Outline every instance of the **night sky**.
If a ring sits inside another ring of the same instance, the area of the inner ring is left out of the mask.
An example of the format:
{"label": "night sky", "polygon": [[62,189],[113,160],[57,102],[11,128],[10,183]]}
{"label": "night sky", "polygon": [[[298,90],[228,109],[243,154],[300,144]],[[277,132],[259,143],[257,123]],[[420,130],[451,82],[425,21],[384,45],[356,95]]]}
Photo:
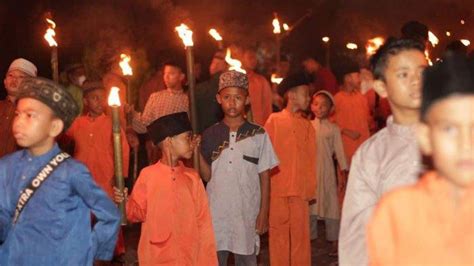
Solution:
{"label": "night sky", "polygon": [[[274,1],[234,0],[81,0],[0,0],[1,43],[0,56],[0,76],[4,74],[13,58],[22,57],[29,59],[38,66],[40,75],[51,77],[49,61],[50,51],[42,36],[47,26],[45,22],[46,13],[50,11],[57,26],[57,38],[59,45],[59,59],[60,69],[73,62],[83,61],[96,63],[123,51],[131,51],[138,59],[140,66],[136,68],[145,70],[156,66],[169,55],[182,53],[182,43],[174,31],[174,27],[185,21],[194,32],[197,60],[202,62],[205,70],[216,45],[207,33],[209,28],[214,27],[218,29],[227,44],[236,43],[247,46],[259,47],[264,51],[272,51],[273,43],[272,26],[273,12],[277,12],[281,20],[291,25],[311,9],[311,16],[305,19],[282,42],[282,52],[291,56],[295,61],[304,54],[321,54],[323,49],[320,37],[327,36],[331,37],[331,48],[336,53],[343,50],[346,43],[350,41],[357,43],[362,50],[367,39],[377,36],[399,35],[401,25],[408,20],[418,20],[426,24],[440,38],[440,45],[432,50],[435,55],[440,55],[450,40],[444,33],[449,30],[452,34],[450,38],[464,38],[474,41],[474,0],[311,0]],[[461,18],[466,22],[463,26],[460,22]]]}

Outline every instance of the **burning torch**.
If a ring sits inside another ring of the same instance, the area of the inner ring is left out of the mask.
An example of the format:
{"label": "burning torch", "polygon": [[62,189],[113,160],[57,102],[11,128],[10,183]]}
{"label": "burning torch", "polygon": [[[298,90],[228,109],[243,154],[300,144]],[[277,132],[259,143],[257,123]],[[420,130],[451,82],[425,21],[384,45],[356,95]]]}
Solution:
{"label": "burning torch", "polygon": [[209,34],[217,41],[219,50],[222,50],[223,48],[223,40],[221,36],[217,31],[217,30],[213,28],[209,30]]}
{"label": "burning torch", "polygon": [[[195,81],[194,68],[193,41],[192,36],[193,32],[186,25],[182,23],[181,25],[175,28],[179,36],[182,40],[185,47],[186,52],[187,70],[187,75],[189,90],[191,122],[193,133],[196,133],[198,128],[197,114],[197,110],[195,98]],[[193,157],[193,164],[195,169],[199,171],[199,157],[196,152]]]}
{"label": "burning torch", "polygon": [[56,82],[59,82],[58,60],[58,44],[54,38],[56,34],[54,29],[56,28],[56,24],[53,20],[46,18],[46,20],[49,25],[44,36],[45,39],[48,43],[51,48],[51,63],[53,80]]}
{"label": "burning torch", "polygon": [[274,14],[274,18],[272,22],[273,28],[273,33],[275,34],[276,48],[276,66],[277,72],[279,71],[281,58],[280,52],[281,46],[281,27],[277,15],[276,11]]}
{"label": "burning torch", "polygon": [[[116,187],[124,194],[124,180],[123,171],[122,150],[120,126],[120,106],[119,87],[112,87],[108,99],[108,104],[111,108],[112,112],[112,129],[113,135],[114,157],[114,170],[116,182]],[[126,215],[125,202],[123,201],[118,205],[122,215],[121,220],[121,224],[126,226],[127,222]]]}

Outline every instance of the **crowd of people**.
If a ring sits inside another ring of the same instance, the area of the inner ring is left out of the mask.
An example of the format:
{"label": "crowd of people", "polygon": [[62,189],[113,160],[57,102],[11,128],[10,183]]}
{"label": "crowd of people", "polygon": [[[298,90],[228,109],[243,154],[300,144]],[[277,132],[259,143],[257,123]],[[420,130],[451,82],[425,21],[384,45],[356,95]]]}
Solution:
{"label": "crowd of people", "polygon": [[[34,63],[22,58],[13,60],[3,81],[8,95],[0,104],[0,265],[93,265],[121,259],[126,250],[121,224],[121,214],[131,223],[142,223],[137,257],[140,265],[227,265],[232,253],[236,265],[256,265],[261,246],[260,237],[268,232],[270,265],[313,265],[319,262],[311,260],[311,240],[318,238],[318,221],[324,221],[327,242],[331,242],[329,256],[338,257],[339,265],[474,265],[474,59],[458,49],[450,49],[440,61],[430,66],[425,54],[429,30],[420,22],[409,22],[403,28],[401,37],[388,39],[371,58],[368,65],[362,66],[353,58],[342,58],[334,70],[323,66],[314,56],[308,56],[276,86],[256,71],[258,62],[255,49],[242,49],[238,57],[245,71],[230,70],[222,51],[215,52],[209,67],[210,79],[197,84],[195,94],[198,128],[192,129],[190,121],[190,100],[187,94],[185,68],[177,61],[168,61],[141,89],[139,107],[127,104],[120,109],[123,173],[133,173],[133,154],[146,149],[146,164],[129,188],[121,190],[115,185],[113,127],[106,99],[112,86],[121,88],[121,101],[126,102],[126,83],[115,60],[102,80],[87,80],[84,65],[75,64],[64,69],[64,85],[39,76]],[[117,204],[125,204],[124,213],[120,213]]]}

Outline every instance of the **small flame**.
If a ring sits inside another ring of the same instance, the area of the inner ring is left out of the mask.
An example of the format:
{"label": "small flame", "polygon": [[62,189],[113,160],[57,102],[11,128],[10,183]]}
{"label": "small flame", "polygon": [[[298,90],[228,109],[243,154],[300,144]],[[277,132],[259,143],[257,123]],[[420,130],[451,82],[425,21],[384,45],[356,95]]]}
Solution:
{"label": "small flame", "polygon": [[117,87],[112,87],[110,91],[110,93],[108,97],[108,105],[111,106],[119,106],[121,105],[120,101],[119,92],[120,89]]}
{"label": "small flame", "polygon": [[125,54],[121,54],[120,56],[122,60],[119,62],[119,66],[121,67],[123,75],[126,76],[132,76],[133,74],[133,73],[132,69],[130,65],[131,58],[130,56]]}
{"label": "small flame", "polygon": [[280,84],[282,82],[283,78],[277,76],[277,74],[272,74],[271,77],[271,82],[275,84]]}
{"label": "small flame", "polygon": [[451,35],[452,34],[448,31],[446,31],[446,36],[450,37]]}
{"label": "small flame", "polygon": [[213,28],[209,30],[209,34],[217,41],[221,41],[223,40],[220,34]]}
{"label": "small flame", "polygon": [[55,39],[53,38],[57,35],[56,34],[54,30],[56,28],[56,24],[53,20],[46,18],[46,21],[50,24],[44,36],[45,40],[49,43],[50,47],[57,47],[58,45]]}
{"label": "small flame", "polygon": [[376,52],[384,42],[385,41],[384,38],[380,37],[375,37],[375,38],[368,40],[368,41],[366,45],[366,53],[369,57],[372,55],[376,53]]}
{"label": "small flame", "polygon": [[425,58],[427,59],[429,65],[432,66],[433,64],[430,58],[430,55],[428,50],[426,49],[424,53],[425,54]]}
{"label": "small flame", "polygon": [[353,43],[347,43],[346,46],[347,49],[354,50],[358,48],[357,44]]}
{"label": "small flame", "polygon": [[284,23],[283,26],[283,28],[285,31],[289,31],[290,29],[289,25],[286,23]]}
{"label": "small flame", "polygon": [[467,47],[468,46],[471,44],[469,40],[467,39],[463,39],[459,40],[461,41],[463,45]]}
{"label": "small flame", "polygon": [[180,38],[182,39],[185,46],[186,47],[192,47],[193,45],[192,35],[193,33],[188,27],[188,26],[182,23],[181,25],[175,28],[175,29],[178,33]]}
{"label": "small flame", "polygon": [[461,18],[460,22],[463,26],[465,23],[466,22],[462,19]]}
{"label": "small flame", "polygon": [[273,28],[273,33],[276,34],[280,34],[281,32],[280,22],[279,22],[278,18],[274,18],[272,22]]}
{"label": "small flame", "polygon": [[435,35],[430,31],[429,30],[428,35],[429,41],[434,48],[439,42],[439,40],[436,35]]}
{"label": "small flame", "polygon": [[330,40],[330,38],[326,36],[322,38],[322,41],[326,43],[328,43]]}
{"label": "small flame", "polygon": [[225,60],[229,66],[229,70],[232,70],[243,73],[247,73],[246,72],[245,70],[241,68],[242,64],[239,60],[231,58],[231,53],[230,49],[227,49]]}

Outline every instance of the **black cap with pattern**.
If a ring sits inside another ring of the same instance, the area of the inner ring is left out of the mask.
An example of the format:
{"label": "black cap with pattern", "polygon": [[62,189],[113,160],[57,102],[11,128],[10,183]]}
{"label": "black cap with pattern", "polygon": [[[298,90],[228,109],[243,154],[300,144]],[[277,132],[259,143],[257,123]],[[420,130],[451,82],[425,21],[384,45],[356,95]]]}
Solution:
{"label": "black cap with pattern", "polygon": [[232,71],[228,71],[221,74],[219,80],[219,91],[226,88],[231,87],[235,87],[240,88],[246,90],[248,90],[249,84],[248,78],[246,74],[236,71],[230,70]]}
{"label": "black cap with pattern", "polygon": [[303,72],[297,72],[284,78],[280,84],[278,85],[277,90],[278,94],[283,97],[285,93],[292,89],[302,85],[308,85],[310,84],[312,80],[310,76],[307,73]]}
{"label": "black cap with pattern", "polygon": [[19,94],[17,98],[19,100],[23,98],[32,98],[41,102],[50,107],[56,116],[64,122],[64,130],[65,132],[79,114],[79,109],[74,99],[62,86],[55,82],[45,78],[35,77],[33,78],[28,78],[23,80],[19,88]]}

